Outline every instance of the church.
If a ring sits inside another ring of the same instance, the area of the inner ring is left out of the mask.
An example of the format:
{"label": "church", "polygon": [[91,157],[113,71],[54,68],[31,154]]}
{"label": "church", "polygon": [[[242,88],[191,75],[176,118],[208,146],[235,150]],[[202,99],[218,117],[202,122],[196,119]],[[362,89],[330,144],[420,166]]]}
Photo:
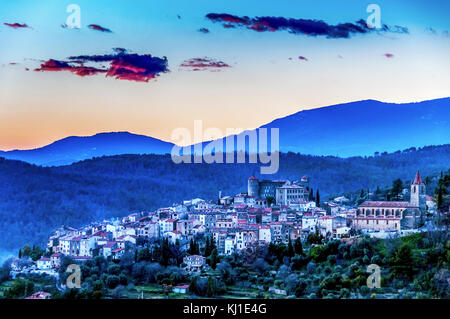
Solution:
{"label": "church", "polygon": [[397,231],[401,230],[418,228],[423,224],[423,220],[426,210],[426,198],[425,185],[421,179],[419,171],[417,171],[414,181],[411,185],[410,196],[410,201],[366,201],[359,205],[356,216],[353,220],[353,228],[364,230],[386,231],[391,230]]}

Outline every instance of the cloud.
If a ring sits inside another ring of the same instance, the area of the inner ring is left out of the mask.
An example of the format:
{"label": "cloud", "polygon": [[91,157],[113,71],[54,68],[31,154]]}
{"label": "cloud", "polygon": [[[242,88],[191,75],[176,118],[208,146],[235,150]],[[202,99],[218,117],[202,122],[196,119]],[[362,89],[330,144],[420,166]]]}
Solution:
{"label": "cloud", "polygon": [[328,38],[348,38],[352,35],[357,34],[365,34],[371,32],[378,31],[400,33],[408,33],[408,29],[404,27],[398,26],[390,27],[386,25],[379,29],[369,28],[365,21],[361,19],[354,23],[343,23],[335,25],[331,25],[321,20],[302,19],[298,19],[279,17],[270,17],[270,16],[250,18],[246,16],[241,17],[228,14],[210,13],[205,17],[213,22],[220,23],[226,28],[231,28],[240,27],[259,32],[272,32],[285,30],[293,34],[302,34],[308,36],[324,36]]}
{"label": "cloud", "polygon": [[75,74],[79,76],[89,76],[97,74],[106,72],[106,70],[100,69],[93,67],[88,67],[81,65],[73,65],[65,61],[61,61],[53,59],[50,59],[41,64],[40,68],[36,68],[35,71],[51,71],[55,72],[62,71],[67,71]]}
{"label": "cloud", "polygon": [[219,71],[224,68],[230,68],[231,66],[226,63],[221,61],[217,61],[211,58],[205,57],[203,58],[194,58],[184,61],[181,65],[180,63],[180,67],[184,68],[189,69],[192,71],[202,71],[206,70],[215,71]]}
{"label": "cloud", "polygon": [[198,32],[205,33],[205,34],[210,32],[209,29],[203,27],[199,29],[198,28]]}
{"label": "cloud", "polygon": [[394,56],[394,55],[390,53],[386,53],[383,55],[387,58],[393,58]]}
{"label": "cloud", "polygon": [[102,27],[102,26],[95,24],[91,24],[87,26],[89,27],[89,28],[93,30],[104,32],[111,33],[112,31],[110,29]]}
{"label": "cloud", "polygon": [[20,28],[30,28],[26,23],[22,24],[15,22],[17,23],[6,23],[5,21],[4,25],[15,29]]}
{"label": "cloud", "polygon": [[[135,53],[128,53],[124,48],[114,48],[115,54],[99,55],[84,55],[67,57],[67,61],[62,61],[51,59],[41,64],[40,68],[35,69],[35,71],[67,71],[75,74],[79,76],[89,76],[101,73],[104,73],[106,77],[113,77],[117,79],[142,82],[146,82],[157,77],[162,73],[168,72],[168,62],[166,57],[161,58],[152,56],[149,54],[140,55]],[[89,63],[95,66],[85,66]],[[105,66],[104,63],[110,63]]]}

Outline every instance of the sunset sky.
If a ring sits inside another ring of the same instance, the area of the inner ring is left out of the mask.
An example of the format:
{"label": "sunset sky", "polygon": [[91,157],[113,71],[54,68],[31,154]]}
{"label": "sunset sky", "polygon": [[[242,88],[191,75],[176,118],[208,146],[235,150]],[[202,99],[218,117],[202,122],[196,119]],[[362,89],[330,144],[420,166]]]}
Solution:
{"label": "sunset sky", "polygon": [[[193,120],[202,119],[205,127],[232,128],[254,128],[273,120],[302,110],[356,100],[373,99],[389,102],[411,102],[450,96],[450,1],[403,0],[389,1],[345,1],[325,0],[303,1],[245,1],[241,0],[211,1],[154,0],[144,1],[46,1],[2,0],[0,4],[0,150],[25,149],[39,147],[71,135],[86,136],[101,132],[124,131],[151,136],[169,141],[171,133],[177,127],[193,128]],[[369,17],[366,8],[371,2],[381,7],[381,22],[389,29],[354,31],[357,21]],[[65,9],[71,2],[81,7],[81,29],[62,28],[69,14]],[[317,20],[323,20],[324,29],[318,28]]]}

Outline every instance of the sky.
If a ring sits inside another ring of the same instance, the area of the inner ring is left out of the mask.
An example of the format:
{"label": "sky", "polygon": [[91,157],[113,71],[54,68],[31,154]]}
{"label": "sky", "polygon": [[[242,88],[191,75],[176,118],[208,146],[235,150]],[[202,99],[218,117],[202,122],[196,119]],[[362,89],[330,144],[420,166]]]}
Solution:
{"label": "sky", "polygon": [[[303,110],[357,100],[371,99],[399,103],[426,100],[450,96],[450,1],[397,0],[393,1],[337,1],[333,0],[293,1],[244,0],[210,1],[154,0],[146,1],[47,1],[1,0],[0,8],[0,150],[25,149],[40,147],[67,136],[87,136],[101,132],[126,131],[171,141],[171,133],[177,128],[193,129],[194,120],[203,120],[203,127],[217,127],[225,133],[226,128],[252,129],[276,119]],[[365,10],[371,3],[379,5],[382,28],[370,30],[365,22],[371,13]],[[71,3],[80,7],[80,28],[64,26],[71,13],[66,10]]]}

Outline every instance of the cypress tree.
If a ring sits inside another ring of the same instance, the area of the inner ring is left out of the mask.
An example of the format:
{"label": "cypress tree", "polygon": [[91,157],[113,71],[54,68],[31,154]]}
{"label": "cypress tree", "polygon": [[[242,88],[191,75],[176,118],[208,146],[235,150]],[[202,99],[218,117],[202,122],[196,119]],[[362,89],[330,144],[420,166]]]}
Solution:
{"label": "cypress tree", "polygon": [[317,189],[316,196],[315,201],[316,199],[316,206],[319,207],[320,207],[320,198],[319,189]]}
{"label": "cypress tree", "polygon": [[303,255],[303,249],[302,245],[301,240],[300,238],[297,238],[294,243],[294,248],[295,254],[302,255]]}
{"label": "cypress tree", "polygon": [[288,245],[287,254],[289,257],[293,257],[295,253],[294,250],[294,248],[292,244],[291,238],[289,237]]}

